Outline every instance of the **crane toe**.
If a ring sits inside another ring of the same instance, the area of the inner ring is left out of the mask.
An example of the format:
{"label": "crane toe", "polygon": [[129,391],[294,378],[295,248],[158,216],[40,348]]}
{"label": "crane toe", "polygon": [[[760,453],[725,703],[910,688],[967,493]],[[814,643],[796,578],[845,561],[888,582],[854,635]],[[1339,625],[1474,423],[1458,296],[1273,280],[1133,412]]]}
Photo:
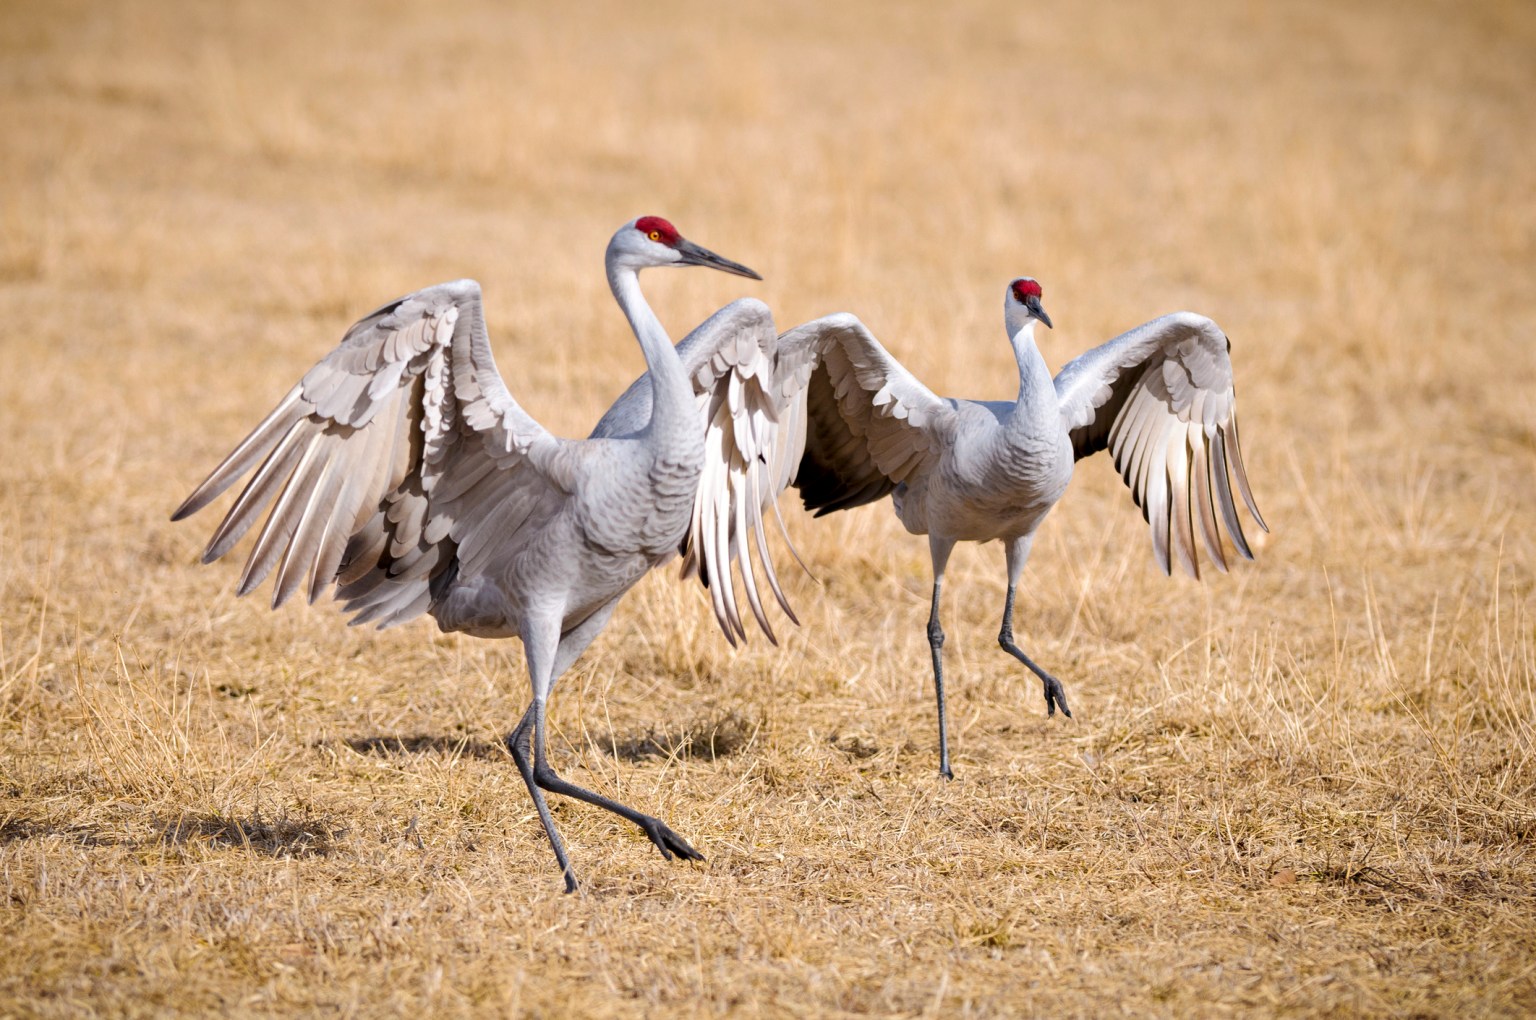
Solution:
{"label": "crane toe", "polygon": [[1071,718],[1072,714],[1068,706],[1063,685],[1055,678],[1045,674],[1042,678],[1048,717],[1054,715],[1056,708],[1059,706],[1064,717]]}
{"label": "crane toe", "polygon": [[686,860],[705,861],[704,856],[692,847],[689,843],[658,819],[645,815],[645,820],[639,823],[642,829],[667,861],[675,857]]}

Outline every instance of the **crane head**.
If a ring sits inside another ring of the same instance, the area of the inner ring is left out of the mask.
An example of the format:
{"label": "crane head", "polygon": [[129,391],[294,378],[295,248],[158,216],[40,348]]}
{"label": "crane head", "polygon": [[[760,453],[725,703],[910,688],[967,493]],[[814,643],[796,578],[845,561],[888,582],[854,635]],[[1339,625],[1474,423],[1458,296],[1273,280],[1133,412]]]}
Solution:
{"label": "crane head", "polygon": [[636,270],[653,266],[704,266],[760,281],[761,276],[750,268],[722,257],[682,237],[670,221],[658,216],[643,216],[621,227],[610,242],[609,257],[627,263]]}
{"label": "crane head", "polygon": [[1043,288],[1034,278],[1022,277],[1012,281],[1009,285],[1005,302],[1005,310],[1010,320],[1021,310],[1026,317],[1039,320],[1049,328],[1054,328],[1051,320],[1042,306]]}

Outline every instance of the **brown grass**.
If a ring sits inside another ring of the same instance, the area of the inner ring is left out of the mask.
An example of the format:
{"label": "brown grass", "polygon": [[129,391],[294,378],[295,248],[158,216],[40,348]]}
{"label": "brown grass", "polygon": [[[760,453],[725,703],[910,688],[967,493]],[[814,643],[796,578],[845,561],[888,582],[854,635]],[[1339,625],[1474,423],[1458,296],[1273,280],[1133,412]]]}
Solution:
{"label": "brown grass", "polygon": [[[1536,10],[1516,3],[936,4],[74,3],[0,5],[0,407],[0,1015],[932,1015],[1525,1014],[1536,1012],[1536,548],[1536,131]],[[994,646],[1004,578],[995,546],[958,552],[948,592],[956,782],[938,781],[924,641],[927,551],[878,506],[817,523],[786,507],[790,530],[819,579],[790,585],[806,624],[778,648],[727,649],[700,594],[659,573],[638,589],[553,699],[556,766],[674,823],[710,860],[670,866],[618,818],[568,802],[555,807],[587,886],[565,897],[518,775],[496,744],[527,698],[518,645],[439,635],[428,621],[382,634],[347,629],[331,606],[270,612],[231,595],[236,566],[195,567],[210,521],[170,526],[169,509],[356,315],[410,288],[467,274],[484,282],[501,367],[525,405],[559,433],[580,435],[642,365],[600,274],[601,246],[618,222],[649,211],[767,276],[761,286],[704,273],[654,274],[646,286],[675,332],[742,292],[767,298],[782,324],[851,309],[940,392],[1001,397],[1012,372],[998,311],[1007,278],[1040,276],[1058,329],[1043,338],[1053,364],[1125,327],[1182,306],[1213,314],[1233,336],[1252,474],[1273,529],[1256,563],[1198,584],[1157,574],[1142,524],[1107,463],[1088,464],[1037,543],[1018,617],[1021,640],[1068,681],[1078,719],[1045,721],[1036,684]]]}

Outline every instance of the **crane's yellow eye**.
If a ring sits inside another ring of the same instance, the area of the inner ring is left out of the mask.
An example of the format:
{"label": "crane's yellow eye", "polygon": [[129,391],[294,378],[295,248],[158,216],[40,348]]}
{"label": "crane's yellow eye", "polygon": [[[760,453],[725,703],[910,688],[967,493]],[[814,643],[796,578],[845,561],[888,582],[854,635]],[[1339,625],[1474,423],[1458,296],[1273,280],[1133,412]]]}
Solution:
{"label": "crane's yellow eye", "polygon": [[649,239],[653,241],[659,241],[660,237],[660,232],[656,230],[651,230],[648,235]]}

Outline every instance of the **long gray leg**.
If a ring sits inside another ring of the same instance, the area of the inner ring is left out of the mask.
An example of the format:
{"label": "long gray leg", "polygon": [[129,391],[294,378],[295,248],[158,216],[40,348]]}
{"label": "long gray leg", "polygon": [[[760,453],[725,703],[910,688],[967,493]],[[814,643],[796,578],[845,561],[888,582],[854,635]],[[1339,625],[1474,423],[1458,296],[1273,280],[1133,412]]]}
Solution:
{"label": "long gray leg", "polygon": [[603,808],[629,820],[639,826],[668,861],[675,857],[701,861],[706,858],[660,820],[563,779],[549,766],[544,756],[542,705],[538,705],[535,720],[535,760],[533,774],[538,785],[550,792],[572,797]]}
{"label": "long gray leg", "polygon": [[927,626],[927,634],[931,651],[938,716],[938,727],[940,758],[940,774],[947,779],[953,778],[948,751],[946,707],[943,678],[942,649],[945,638],[940,622],[940,606],[942,585],[948,559],[956,542],[930,535],[930,548],[934,578],[931,611]]}
{"label": "long gray leg", "polygon": [[[577,884],[564,843],[556,829],[536,775],[536,766],[544,757],[544,710],[553,679],[551,674],[559,639],[559,618],[552,621],[525,622],[522,634],[533,696],[532,703],[508,741],[508,747],[530,793],[563,874],[567,893],[575,892]],[[535,763],[529,763],[527,751],[530,725]]]}
{"label": "long gray leg", "polygon": [[[617,604],[615,599],[559,638],[549,683],[550,692],[558,680],[580,654],[603,629]],[[531,704],[516,728],[506,739],[506,745],[516,758],[520,748],[531,754],[530,738],[534,725],[533,708]]]}
{"label": "long gray leg", "polygon": [[[703,860],[703,856],[660,820],[563,779],[549,765],[545,751],[545,702],[538,697],[508,741],[516,761],[520,745],[526,744],[531,731],[534,762],[530,771],[524,771],[525,781],[546,791],[572,797],[613,812],[638,825],[669,861],[675,856],[686,859]],[[618,601],[614,600],[560,638],[553,657],[551,686],[586,648],[606,624]],[[569,892],[574,880],[567,871]],[[557,859],[562,852],[557,846]]]}
{"label": "long gray leg", "polygon": [[1007,542],[1008,585],[1002,624],[998,639],[1001,647],[1020,661],[1043,681],[1048,717],[1054,714],[1058,704],[1064,716],[1071,718],[1063,685],[1029,658],[1014,642],[1012,623],[1017,586],[1030,550],[1032,536]]}

